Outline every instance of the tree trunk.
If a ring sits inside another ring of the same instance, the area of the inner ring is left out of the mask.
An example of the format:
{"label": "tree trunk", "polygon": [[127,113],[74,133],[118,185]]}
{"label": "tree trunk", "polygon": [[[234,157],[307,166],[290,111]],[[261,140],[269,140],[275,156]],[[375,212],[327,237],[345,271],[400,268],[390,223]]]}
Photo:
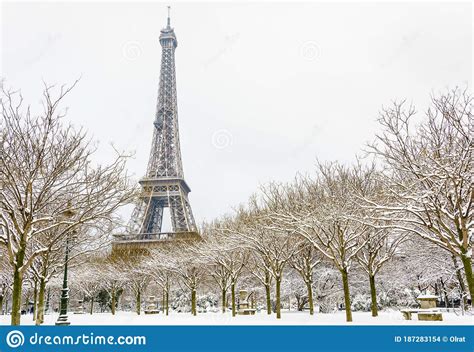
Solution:
{"label": "tree trunk", "polygon": [[226,295],[227,293],[225,288],[222,288],[221,295],[222,299],[221,297],[222,303],[222,313],[225,313],[226,311]]}
{"label": "tree trunk", "polygon": [[440,279],[441,290],[444,298],[441,300],[443,300],[445,304],[445,308],[448,308],[448,294],[445,283],[442,277]]}
{"label": "tree trunk", "polygon": [[112,289],[111,294],[111,311],[112,315],[115,315],[116,301],[115,289]]}
{"label": "tree trunk", "polygon": [[309,281],[306,283],[307,287],[308,295],[309,311],[310,315],[314,315],[314,309],[313,294],[312,283],[313,282]]}
{"label": "tree trunk", "polygon": [[196,316],[197,315],[196,302],[196,290],[193,288],[191,291],[191,311],[192,315]]}
{"label": "tree trunk", "polygon": [[[462,273],[458,265],[457,259],[455,255],[453,253],[452,258],[453,262],[456,273],[457,279],[459,283],[459,287],[462,298],[463,298],[462,301],[464,305],[464,309],[467,309],[467,296],[466,289]],[[445,291],[446,302],[448,302],[448,295],[446,290]],[[449,303],[446,303],[446,308],[448,307],[447,304]]]}
{"label": "tree trunk", "polygon": [[169,312],[169,289],[166,289],[165,298],[165,308],[166,316],[168,316]]}
{"label": "tree trunk", "polygon": [[280,297],[281,291],[281,279],[280,277],[276,277],[275,279],[276,283],[276,317],[277,319],[281,319],[281,295]]}
{"label": "tree trunk", "polygon": [[[20,310],[21,310],[22,286],[23,280],[23,276],[19,269],[23,263],[23,259],[20,264],[18,260],[14,268],[13,279],[12,299],[11,320],[11,325],[20,325],[21,314]],[[18,254],[17,259],[19,255]]]}
{"label": "tree trunk", "polygon": [[474,280],[472,266],[472,261],[470,256],[466,253],[462,253],[461,255],[461,259],[464,267],[466,279],[468,284],[468,287],[471,298],[471,307],[474,307]]}
{"label": "tree trunk", "polygon": [[270,279],[270,275],[268,271],[265,271],[265,284],[266,300],[267,310],[267,314],[270,315],[272,314],[271,299],[271,294]]}
{"label": "tree trunk", "polygon": [[346,269],[341,270],[341,271],[343,283],[344,293],[345,308],[346,314],[346,321],[348,322],[352,322],[352,315],[351,308],[350,295],[348,278],[348,274]]}
{"label": "tree trunk", "polygon": [[164,315],[165,311],[165,299],[166,301],[165,294],[165,290],[163,287],[162,294],[161,307],[161,311]]}
{"label": "tree trunk", "polygon": [[139,316],[141,313],[141,290],[137,290],[136,297],[136,312]]}
{"label": "tree trunk", "polygon": [[372,316],[377,318],[378,314],[377,299],[376,295],[375,276],[376,275],[371,275],[369,274],[370,289],[371,295],[371,308]]}
{"label": "tree trunk", "polygon": [[33,300],[33,305],[32,309],[33,311],[32,318],[34,322],[36,320],[37,310],[37,296],[38,292],[37,287],[37,281],[38,280],[34,279]]}
{"label": "tree trunk", "polygon": [[231,285],[231,294],[232,312],[232,316],[234,317],[236,316],[236,312],[235,295],[235,285],[234,281]]}
{"label": "tree trunk", "polygon": [[269,315],[271,315],[272,311],[271,302],[271,288],[269,284],[265,284],[266,301],[267,313]]}
{"label": "tree trunk", "polygon": [[45,293],[46,281],[43,277],[42,279],[41,277],[39,285],[38,300],[37,304],[36,325],[40,325],[44,322],[45,298]]}
{"label": "tree trunk", "polygon": [[0,295],[0,315],[3,315],[3,307],[4,295],[2,295],[4,294]]}
{"label": "tree trunk", "polygon": [[90,303],[90,315],[94,314],[93,313],[94,301],[94,295],[91,295],[90,298],[91,302]]}

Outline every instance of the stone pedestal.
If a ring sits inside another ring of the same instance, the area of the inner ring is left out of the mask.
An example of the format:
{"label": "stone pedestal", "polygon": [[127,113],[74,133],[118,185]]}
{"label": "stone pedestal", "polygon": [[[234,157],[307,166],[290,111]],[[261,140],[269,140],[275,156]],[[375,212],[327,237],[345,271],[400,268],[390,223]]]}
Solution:
{"label": "stone pedestal", "polygon": [[145,310],[144,311],[145,314],[159,314],[159,311],[155,303],[155,296],[149,296],[148,299],[148,304]]}
{"label": "stone pedestal", "polygon": [[240,290],[239,293],[239,310],[241,309],[245,309],[249,308],[249,304],[247,300],[247,298],[248,294],[246,290]]}
{"label": "stone pedestal", "polygon": [[84,305],[83,307],[83,302],[82,300],[78,300],[77,302],[77,306],[74,312],[74,314],[84,314],[85,310]]}
{"label": "stone pedestal", "polygon": [[418,320],[423,321],[443,321],[442,313],[437,310],[436,307],[438,297],[427,292],[426,294],[423,294],[417,297],[418,302],[419,301],[421,309],[418,312]]}
{"label": "stone pedestal", "polygon": [[239,305],[238,314],[241,315],[254,315],[256,310],[252,308],[250,308],[250,305],[248,301],[248,292],[245,290],[240,290],[239,293]]}
{"label": "stone pedestal", "polygon": [[419,301],[421,309],[431,309],[436,308],[436,304],[438,297],[429,293],[425,294],[424,294],[417,297],[418,302]]}

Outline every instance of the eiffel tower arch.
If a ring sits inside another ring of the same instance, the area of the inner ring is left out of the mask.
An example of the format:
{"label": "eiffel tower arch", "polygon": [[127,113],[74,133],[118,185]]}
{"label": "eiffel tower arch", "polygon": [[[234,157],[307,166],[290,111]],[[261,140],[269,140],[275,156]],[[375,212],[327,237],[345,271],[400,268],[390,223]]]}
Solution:
{"label": "eiffel tower arch", "polygon": [[[184,178],[180,146],[178,120],[175,56],[175,51],[178,43],[174,30],[170,24],[170,17],[168,12],[167,26],[161,30],[159,41],[162,48],[161,65],[158,96],[155,119],[153,123],[153,139],[146,174],[139,182],[141,191],[129,223],[127,234],[116,236],[113,247],[135,247],[165,241],[177,239],[190,239],[199,238],[194,218],[188,196],[190,189]],[[164,208],[169,208],[172,228],[172,232],[162,232]]]}

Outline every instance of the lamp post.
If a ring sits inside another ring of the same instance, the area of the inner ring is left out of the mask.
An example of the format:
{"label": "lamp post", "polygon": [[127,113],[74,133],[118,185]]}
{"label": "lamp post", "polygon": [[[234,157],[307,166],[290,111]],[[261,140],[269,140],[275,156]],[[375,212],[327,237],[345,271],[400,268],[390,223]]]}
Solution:
{"label": "lamp post", "polygon": [[[69,234],[67,232],[66,237],[65,259],[64,268],[63,287],[62,290],[60,304],[60,314],[57,321],[56,321],[55,325],[70,325],[70,321],[68,319],[67,310],[68,306],[69,294],[68,281],[67,277],[68,273],[69,241]],[[70,208],[68,204],[68,209],[61,214],[67,218],[72,218],[75,214]]]}

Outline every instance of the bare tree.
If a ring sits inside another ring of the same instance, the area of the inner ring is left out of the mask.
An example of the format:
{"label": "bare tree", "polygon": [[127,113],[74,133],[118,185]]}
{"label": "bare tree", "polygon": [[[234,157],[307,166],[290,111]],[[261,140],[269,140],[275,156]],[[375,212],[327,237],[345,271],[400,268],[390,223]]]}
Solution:
{"label": "bare tree", "polygon": [[310,316],[314,314],[313,284],[313,277],[314,269],[321,261],[317,255],[314,246],[309,243],[304,239],[299,245],[301,246],[301,250],[299,251],[298,255],[293,256],[290,262],[291,267],[295,269],[299,274],[303,280],[305,284],[307,291],[307,303],[309,304],[309,308]]}
{"label": "bare tree", "polygon": [[197,291],[206,273],[205,262],[202,257],[201,244],[200,242],[195,242],[183,241],[178,243],[174,243],[173,250],[169,252],[168,262],[170,266],[170,270],[176,274],[184,285],[191,293],[191,314],[195,316],[197,315]]}
{"label": "bare tree", "polygon": [[266,310],[268,315],[271,315],[272,311],[271,298],[271,287],[273,278],[269,270],[269,265],[267,261],[266,263],[266,258],[252,251],[250,255],[249,259],[246,265],[247,270],[260,284],[264,286],[265,292],[265,296]]}
{"label": "bare tree", "polygon": [[173,254],[172,248],[163,243],[159,248],[152,250],[150,254],[146,259],[146,265],[148,266],[148,270],[153,280],[162,290],[162,309],[164,314],[169,315],[169,296],[170,294],[172,281],[175,276],[175,272],[173,269],[173,262],[168,258],[171,258]]}
{"label": "bare tree", "polygon": [[221,297],[221,305],[222,313],[226,313],[227,303],[227,292],[231,285],[230,274],[225,265],[221,262],[219,250],[221,246],[221,242],[215,233],[215,227],[218,226],[214,223],[212,224],[204,224],[202,234],[205,237],[206,241],[203,247],[203,253],[206,258],[208,271],[209,275],[218,286]]}
{"label": "bare tree", "polygon": [[360,208],[355,202],[355,194],[354,189],[365,186],[365,182],[373,171],[373,168],[365,168],[359,165],[350,168],[336,163],[319,164],[317,177],[313,179],[306,177],[301,177],[295,181],[293,185],[271,185],[265,194],[268,208],[273,217],[279,221],[281,227],[284,227],[309,241],[320,253],[334,264],[341,274],[344,292],[344,298],[347,322],[352,321],[351,305],[348,274],[358,252],[366,243],[360,239],[370,227],[352,219],[360,212]]}
{"label": "bare tree", "polygon": [[145,257],[137,256],[134,257],[129,255],[123,258],[120,265],[124,274],[126,278],[126,285],[133,293],[135,297],[135,304],[136,312],[139,316],[141,313],[141,309],[142,295],[145,291],[151,280],[151,274],[148,266],[144,264]]}
{"label": "bare tree", "polygon": [[[126,156],[118,155],[109,165],[95,166],[92,162],[92,156],[96,148],[89,141],[84,132],[62,122],[64,111],[60,111],[59,105],[75,84],[70,87],[62,86],[57,96],[53,96],[53,87],[46,86],[43,93],[43,113],[33,117],[29,107],[23,108],[21,95],[4,89],[1,101],[2,117],[0,125],[0,242],[6,243],[9,260],[12,266],[13,285],[11,325],[20,325],[20,312],[23,276],[35,259],[51,249],[48,245],[39,245],[38,238],[45,233],[54,231],[55,237],[52,241],[58,243],[77,227],[105,220],[112,221],[115,210],[131,199],[134,193],[127,180],[124,167]],[[73,215],[66,218],[65,214]]]}
{"label": "bare tree", "polygon": [[473,138],[472,127],[474,123],[472,109],[472,97],[466,92],[455,89],[446,94],[432,98],[431,105],[417,129],[414,125],[417,115],[413,106],[406,107],[405,102],[394,103],[392,107],[382,110],[379,120],[383,130],[370,147],[370,151],[379,157],[388,166],[383,181],[388,196],[382,201],[378,199],[366,199],[368,206],[379,211],[378,219],[391,221],[389,227],[394,227],[419,236],[443,248],[462,261],[471,297],[474,297],[474,280],[472,266],[473,203],[474,198],[473,177]]}
{"label": "bare tree", "polygon": [[357,254],[356,258],[363,270],[368,274],[370,287],[371,299],[371,312],[373,317],[378,316],[378,307],[375,280],[375,276],[384,265],[395,256],[399,245],[405,240],[406,236],[389,231],[386,229],[371,229],[364,234],[361,238],[361,241],[365,244]]}
{"label": "bare tree", "polygon": [[94,303],[95,299],[99,292],[103,287],[103,279],[100,274],[101,272],[97,262],[98,262],[97,258],[89,257],[88,263],[84,265],[74,267],[71,273],[73,286],[76,286],[78,291],[83,294],[84,297],[88,299],[90,303],[89,308],[89,314],[92,315],[94,311]]}
{"label": "bare tree", "polygon": [[213,275],[217,280],[222,291],[223,311],[225,305],[226,283],[231,290],[231,296],[232,316],[236,316],[236,286],[249,257],[249,250],[243,246],[240,239],[232,229],[233,225],[231,219],[224,219],[221,223],[215,222],[212,227],[208,227],[205,236],[205,241],[202,247],[205,258],[211,262],[216,270]]}
{"label": "bare tree", "polygon": [[88,226],[84,225],[76,228],[70,234],[58,240],[58,232],[62,230],[58,228],[54,228],[39,235],[35,239],[34,246],[48,249],[34,259],[30,269],[32,275],[38,283],[38,294],[37,305],[35,305],[35,319],[36,325],[42,324],[44,320],[45,300],[46,286],[52,277],[56,276],[61,273],[65,263],[65,250],[68,250],[68,266],[79,265],[90,259],[90,254],[103,252],[106,247],[110,244],[110,235],[113,231],[113,227],[107,226],[108,222],[99,221],[96,223]]}
{"label": "bare tree", "polygon": [[275,221],[271,214],[265,206],[258,204],[257,198],[253,197],[250,201],[248,210],[240,208],[234,225],[231,230],[240,238],[242,242],[252,250],[259,254],[261,259],[260,264],[265,267],[266,272],[270,273],[275,281],[275,297],[276,315],[277,319],[281,319],[281,285],[284,271],[291,258],[301,250],[295,237],[294,231],[288,230]]}
{"label": "bare tree", "polygon": [[[44,310],[45,290],[47,282],[56,274],[56,270],[59,269],[62,264],[59,264],[59,257],[58,252],[54,253],[46,252],[41,255],[35,258],[31,265],[29,269],[30,274],[34,279],[35,283],[39,285],[38,291],[38,295],[35,294],[34,314],[34,318],[36,325],[42,324],[44,320]],[[58,266],[51,269],[53,261],[54,262],[58,263]],[[37,295],[38,299],[35,299]]]}
{"label": "bare tree", "polygon": [[222,313],[226,313],[227,303],[227,292],[231,285],[230,278],[230,274],[223,264],[216,262],[214,262],[209,265],[209,274],[218,286],[220,291],[221,297],[221,307]]}
{"label": "bare tree", "polygon": [[106,290],[110,297],[110,303],[111,311],[112,315],[115,315],[119,296],[121,292],[125,286],[127,282],[126,278],[124,275],[121,260],[114,257],[108,257],[107,259],[100,263],[99,267],[100,273],[102,280],[102,287]]}

